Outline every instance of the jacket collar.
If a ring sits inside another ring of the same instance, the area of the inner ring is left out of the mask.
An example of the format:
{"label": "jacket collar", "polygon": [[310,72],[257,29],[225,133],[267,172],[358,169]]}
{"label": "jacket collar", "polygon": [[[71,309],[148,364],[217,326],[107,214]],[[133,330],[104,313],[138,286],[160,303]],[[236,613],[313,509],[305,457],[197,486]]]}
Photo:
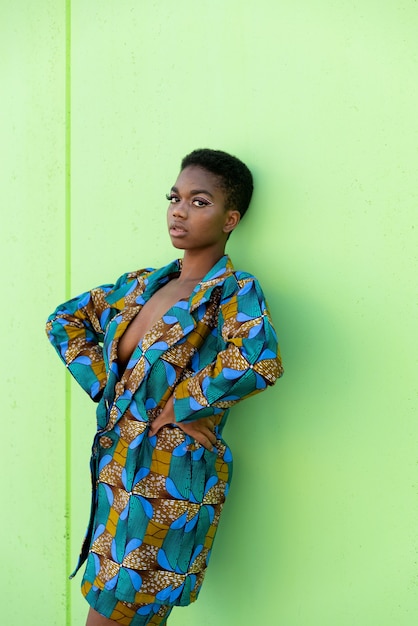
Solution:
{"label": "jacket collar", "polygon": [[194,310],[202,304],[208,302],[215,287],[221,286],[225,283],[226,279],[232,275],[234,271],[234,268],[231,260],[228,255],[224,255],[211,269],[193,291],[189,299],[190,312]]}
{"label": "jacket collar", "polygon": [[[210,299],[213,289],[222,285],[228,277],[233,274],[234,268],[231,260],[228,255],[223,255],[196,286],[189,298],[189,310],[191,312]],[[182,259],[178,259],[157,270],[152,271],[144,280],[144,301],[148,300],[157,290],[170,280],[173,274],[177,274],[181,271],[182,265]]]}

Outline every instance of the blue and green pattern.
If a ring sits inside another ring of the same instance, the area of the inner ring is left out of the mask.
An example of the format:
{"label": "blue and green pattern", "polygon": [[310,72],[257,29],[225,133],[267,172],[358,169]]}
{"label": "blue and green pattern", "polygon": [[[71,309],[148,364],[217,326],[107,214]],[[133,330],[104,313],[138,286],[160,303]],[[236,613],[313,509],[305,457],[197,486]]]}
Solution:
{"label": "blue and green pattern", "polygon": [[[194,290],[188,301],[179,301],[148,331],[135,349],[125,370],[121,374],[117,361],[118,341],[130,322],[154,293],[182,270],[180,259],[158,270],[147,269],[123,275],[114,285],[105,285],[81,295],[58,307],[47,323],[48,337],[71,373],[91,398],[97,402],[97,432],[93,444],[91,464],[93,490],[91,518],[77,569],[87,560],[82,589],[88,599],[103,590],[121,602],[153,606],[187,605],[197,598],[205,573],[232,473],[232,454],[221,435],[231,406],[273,384],[283,372],[276,337],[260,285],[250,274],[234,270],[229,258],[224,255]],[[216,423],[217,442],[213,452],[207,450],[174,425],[165,427],[152,437],[148,437],[148,427],[173,394],[176,422],[189,421],[211,415]]]}

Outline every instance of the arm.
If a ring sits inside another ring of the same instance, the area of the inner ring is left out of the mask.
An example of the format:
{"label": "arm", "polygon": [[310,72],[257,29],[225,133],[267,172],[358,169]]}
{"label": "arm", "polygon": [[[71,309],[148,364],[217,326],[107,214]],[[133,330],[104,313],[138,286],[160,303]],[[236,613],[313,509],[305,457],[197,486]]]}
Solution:
{"label": "arm", "polygon": [[215,360],[192,376],[180,382],[174,391],[174,411],[176,422],[188,422],[224,411],[243,399],[262,391],[274,383],[283,373],[276,335],[260,285],[252,276],[240,281],[238,290],[221,301],[219,314],[218,333],[219,351]]}
{"label": "arm", "polygon": [[[217,438],[214,432],[214,421],[209,417],[204,417],[191,421],[176,424],[187,434],[200,443],[208,450],[212,450]],[[149,436],[151,437],[157,433],[162,427],[176,422],[174,413],[173,400],[173,396],[171,396],[161,412],[154,420],[151,424],[149,430]]]}
{"label": "arm", "polygon": [[59,306],[47,319],[46,331],[50,341],[56,350],[59,356],[76,380],[94,401],[99,401],[106,382],[106,375],[102,344],[105,330],[109,321],[119,309],[110,303],[117,298],[120,289],[132,275],[125,274],[113,285],[105,285],[84,293]]}

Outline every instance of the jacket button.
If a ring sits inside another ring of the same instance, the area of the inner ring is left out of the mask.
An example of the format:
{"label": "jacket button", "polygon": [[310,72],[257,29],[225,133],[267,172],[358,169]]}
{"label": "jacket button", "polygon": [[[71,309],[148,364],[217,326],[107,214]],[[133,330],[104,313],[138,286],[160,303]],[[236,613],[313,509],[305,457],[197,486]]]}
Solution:
{"label": "jacket button", "polygon": [[102,448],[107,449],[113,446],[113,441],[110,437],[106,436],[102,436],[99,440],[99,444]]}

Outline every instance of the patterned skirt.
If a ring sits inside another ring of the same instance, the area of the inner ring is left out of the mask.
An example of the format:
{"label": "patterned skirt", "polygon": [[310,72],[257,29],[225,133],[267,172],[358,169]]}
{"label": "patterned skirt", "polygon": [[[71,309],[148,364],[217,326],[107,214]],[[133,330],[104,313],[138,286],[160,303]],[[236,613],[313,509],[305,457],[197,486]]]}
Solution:
{"label": "patterned skirt", "polygon": [[123,626],[164,626],[173,607],[157,604],[137,604],[119,601],[115,597],[113,593],[104,590],[95,589],[87,582],[82,585],[82,592],[88,602],[93,609],[103,616],[108,618]]}
{"label": "patterned skirt", "polygon": [[122,625],[164,624],[171,606],[186,606],[196,600],[203,581],[232,472],[232,459],[230,450],[220,437],[213,451],[208,451],[177,427],[163,427],[156,436],[149,438],[147,425],[137,420],[128,409],[118,424],[118,436],[114,442],[111,431],[101,438],[102,451],[92,472],[97,484],[94,494],[93,515],[87,539],[88,556],[82,586],[85,597],[94,609],[117,622],[114,616],[121,614]]}

